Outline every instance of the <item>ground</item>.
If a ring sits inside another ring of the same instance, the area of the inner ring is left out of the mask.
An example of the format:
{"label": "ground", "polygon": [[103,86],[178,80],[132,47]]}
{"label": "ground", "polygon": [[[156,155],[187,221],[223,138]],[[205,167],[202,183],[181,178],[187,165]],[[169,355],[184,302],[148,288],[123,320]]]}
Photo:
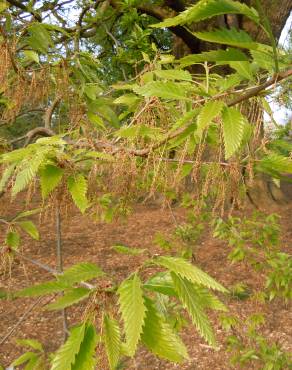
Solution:
{"label": "ground", "polygon": [[[157,232],[168,234],[174,229],[173,216],[168,209],[152,205],[138,205],[126,220],[115,221],[113,224],[97,223],[83,216],[76,210],[63,210],[63,228],[62,232],[65,268],[84,260],[96,263],[108,274],[113,274],[117,280],[125,278],[131,270],[141,262],[143,258],[119,255],[110,248],[116,244],[123,244],[128,246],[146,248],[152,253],[162,253],[152,240]],[[211,312],[210,316],[215,329],[218,345],[216,350],[210,348],[192,327],[183,331],[183,338],[189,350],[190,360],[184,364],[177,365],[156,359],[144,349],[139,350],[135,360],[127,362],[125,369],[154,370],[187,369],[222,370],[233,369],[229,362],[229,356],[224,345],[226,335],[222,328],[216,315]],[[47,312],[41,309],[48,301],[47,297],[31,310],[28,315],[0,347],[0,362],[6,366],[21,353],[22,349],[15,344],[15,338],[36,338],[42,342],[47,351],[54,351],[62,342],[62,318],[59,312]],[[233,265],[227,259],[229,248],[225,243],[214,239],[210,235],[206,235],[197,247],[196,264],[227,287],[243,281],[256,290],[263,282],[261,275],[252,271],[247,265],[241,264]],[[285,351],[292,350],[292,309],[279,300],[275,300],[269,305],[264,306],[253,301],[223,298],[231,313],[242,319],[255,312],[264,311],[267,319],[263,331],[267,338],[280,344]],[[41,239],[37,242],[24,236],[23,242],[23,251],[26,255],[54,268],[56,263],[55,252],[55,229],[53,217],[45,216],[40,220],[34,216],[39,225]],[[10,272],[1,275],[0,288],[19,289],[37,282],[51,279],[50,274],[26,261],[16,257]],[[25,299],[14,301],[0,300],[0,342],[15,325],[26,311],[37,299]],[[288,251],[292,236],[291,217],[292,206],[281,206],[280,211],[283,230],[282,243],[284,250]],[[1,216],[15,215],[16,210],[23,207],[24,201],[21,197],[17,205],[11,203],[5,196],[1,201]],[[70,325],[78,321],[84,310],[84,305],[68,309],[68,319]],[[174,207],[173,213],[178,221],[184,221],[184,211]],[[107,370],[106,362],[102,362],[101,369]],[[2,236],[5,231],[2,226]]]}

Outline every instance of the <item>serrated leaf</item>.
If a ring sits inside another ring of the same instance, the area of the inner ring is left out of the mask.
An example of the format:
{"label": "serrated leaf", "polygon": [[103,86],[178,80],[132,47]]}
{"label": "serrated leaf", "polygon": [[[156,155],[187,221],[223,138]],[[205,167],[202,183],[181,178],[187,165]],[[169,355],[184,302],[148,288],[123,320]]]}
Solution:
{"label": "serrated leaf", "polygon": [[78,174],[74,176],[70,176],[67,181],[69,191],[75,204],[80,210],[83,214],[89,205],[87,197],[87,190],[88,186],[87,181],[83,175],[82,174]]}
{"label": "serrated leaf", "polygon": [[124,127],[115,132],[115,136],[120,137],[122,137],[132,139],[139,137],[155,139],[158,140],[162,138],[161,131],[161,129],[156,127],[150,127],[146,125],[142,124],[139,124],[139,125]]}
{"label": "serrated leaf", "polygon": [[253,72],[251,67],[251,63],[250,63],[247,61],[239,61],[237,62],[231,62],[229,63],[230,67],[236,70],[239,75],[248,80],[253,80]]}
{"label": "serrated leaf", "polygon": [[127,247],[123,245],[116,245],[112,247],[112,249],[119,253],[123,254],[132,255],[140,255],[142,254],[147,250],[143,249],[133,248]]}
{"label": "serrated leaf", "polygon": [[55,281],[49,281],[44,283],[25,288],[24,289],[19,291],[14,294],[17,297],[30,297],[39,296],[60,292],[71,287],[67,284],[63,282]]}
{"label": "serrated leaf", "polygon": [[40,166],[44,160],[45,156],[44,152],[37,154],[34,158],[31,158],[25,162],[26,166],[26,167],[17,173],[14,184],[12,188],[12,195],[13,197],[26,188],[27,186],[33,179],[36,175]]}
{"label": "serrated leaf", "polygon": [[25,353],[12,362],[12,365],[15,366],[19,366],[33,359],[39,357],[37,356],[39,355],[34,352],[30,352],[30,351]]}
{"label": "serrated leaf", "polygon": [[190,72],[183,70],[176,69],[172,69],[170,70],[156,70],[154,71],[155,75],[159,77],[160,78],[170,80],[177,80],[188,81],[192,81],[192,77],[190,73]]}
{"label": "serrated leaf", "polygon": [[175,273],[171,273],[172,279],[180,300],[185,308],[188,312],[192,319],[193,323],[196,327],[201,335],[210,345],[214,346],[216,342],[214,334],[207,316],[203,310],[195,290],[193,288],[193,284],[186,279],[181,277]]}
{"label": "serrated leaf", "polygon": [[279,178],[284,174],[291,174],[292,172],[292,160],[289,158],[279,154],[275,153],[272,153],[267,155],[263,158],[257,163],[256,168],[258,171],[263,172],[269,174],[275,178]]}
{"label": "serrated leaf", "polygon": [[221,101],[209,101],[204,105],[199,114],[197,118],[197,131],[199,135],[201,135],[205,128],[210,124],[212,120],[220,114],[225,104]]}
{"label": "serrated leaf", "polygon": [[244,132],[244,128],[246,120],[242,114],[235,108],[225,107],[222,113],[223,127],[223,136],[225,148],[225,158],[227,159],[231,157],[239,148],[241,144],[243,138]]}
{"label": "serrated leaf", "polygon": [[41,343],[39,341],[32,339],[18,339],[17,338],[16,343],[21,346],[25,346],[30,347],[41,352],[43,352],[43,348]]}
{"label": "serrated leaf", "polygon": [[148,83],[141,87],[136,88],[135,91],[138,95],[141,95],[145,97],[150,97],[154,96],[165,99],[175,99],[179,100],[184,99],[188,99],[187,92],[189,85],[170,81],[153,81]]}
{"label": "serrated leaf", "polygon": [[84,92],[85,94],[89,99],[94,101],[99,93],[103,91],[102,90],[98,85],[94,84],[87,84],[84,88]]}
{"label": "serrated leaf", "polygon": [[102,118],[97,114],[89,111],[87,114],[87,116],[90,122],[96,126],[97,128],[101,128],[105,129],[105,126]]}
{"label": "serrated leaf", "polygon": [[95,370],[97,361],[95,353],[96,348],[98,339],[95,328],[92,324],[87,324],[85,331],[84,338],[81,344],[80,349],[78,353],[72,366],[71,370]]}
{"label": "serrated leaf", "polygon": [[[62,147],[68,143],[61,137],[59,136],[52,136],[50,137],[42,137],[36,140],[36,144],[41,144],[50,148],[48,149],[51,150],[50,146],[57,147]],[[47,148],[43,148],[46,150],[47,150]]]}
{"label": "serrated leaf", "polygon": [[273,54],[272,54],[268,52],[264,52],[257,50],[251,50],[250,52],[253,58],[254,63],[259,67],[259,68],[268,70],[270,72],[274,72],[275,63]]}
{"label": "serrated leaf", "polygon": [[194,54],[188,55],[182,58],[178,61],[182,67],[186,67],[196,63],[206,62],[205,61],[218,63],[222,64],[223,62],[227,63],[231,61],[248,61],[248,57],[241,51],[237,49],[231,48],[226,49],[228,50],[213,50],[208,52],[204,52],[200,54]]}
{"label": "serrated leaf", "polygon": [[105,314],[104,319],[104,339],[106,350],[107,355],[110,367],[111,370],[113,370],[117,367],[121,353],[121,337],[119,325],[117,321]]}
{"label": "serrated leaf", "polygon": [[71,285],[84,281],[90,280],[97,277],[101,276],[104,274],[102,270],[95,264],[91,263],[87,263],[83,263],[77,264],[65,270],[63,274],[57,276],[58,281],[64,284]]}
{"label": "serrated leaf", "polygon": [[45,24],[35,23],[32,24],[32,25],[28,27],[28,31],[30,35],[28,39],[27,38],[27,43],[34,49],[41,52],[42,53],[46,53],[49,47],[54,45],[53,41],[47,29]]}
{"label": "serrated leaf", "polygon": [[2,192],[8,181],[12,175],[14,171],[15,167],[15,164],[13,164],[11,165],[5,169],[2,175],[0,183],[0,192]]}
{"label": "serrated leaf", "polygon": [[81,301],[89,296],[92,291],[89,289],[81,287],[77,288],[75,288],[71,290],[66,291],[64,295],[60,297],[54,302],[45,306],[46,310],[59,310],[73,305]]}
{"label": "serrated leaf", "polygon": [[174,131],[180,127],[187,125],[190,122],[188,121],[193,121],[194,117],[198,114],[200,110],[197,108],[192,110],[191,110],[187,112],[174,123],[170,130],[170,132]]}
{"label": "serrated leaf", "polygon": [[38,354],[35,355],[37,356],[32,357],[26,365],[24,369],[25,370],[35,370],[44,369],[45,364],[44,363],[44,358]]}
{"label": "serrated leaf", "polygon": [[227,290],[219,283],[211,277],[206,273],[201,270],[184,259],[175,257],[162,256],[157,258],[152,261],[156,264],[162,266],[179,275],[182,277],[187,279],[194,283],[216,290],[223,292],[227,292]]}
{"label": "serrated leaf", "polygon": [[242,30],[237,30],[234,28],[229,29],[225,28],[221,28],[214,31],[206,32],[194,32],[194,36],[195,36],[199,39],[204,41],[222,44],[243,48],[252,49],[256,50],[262,47],[262,45],[257,43],[253,41],[249,34]]}
{"label": "serrated leaf", "polygon": [[180,13],[178,16],[166,19],[162,22],[152,25],[152,27],[158,27],[162,28],[167,27],[171,27],[184,24],[193,22],[197,22],[216,16],[226,14],[242,14],[251,19],[255,22],[259,24],[259,16],[257,11],[253,8],[241,3],[237,1],[227,0],[201,0],[194,5],[190,7],[186,10]]}
{"label": "serrated leaf", "polygon": [[232,74],[227,76],[228,77],[222,78],[221,75],[216,84],[221,92],[223,92],[237,85],[242,81],[242,77],[240,76],[236,73]]}
{"label": "serrated leaf", "polygon": [[193,289],[200,303],[203,308],[209,308],[211,309],[225,312],[228,311],[225,305],[213,294],[205,288],[197,285],[193,283]]}
{"label": "serrated leaf", "polygon": [[18,221],[18,223],[17,224],[27,233],[34,239],[37,240],[39,240],[39,234],[38,230],[35,225],[32,221],[27,220],[25,221]]}
{"label": "serrated leaf", "polygon": [[122,282],[118,290],[119,298],[120,311],[124,322],[125,333],[126,337],[126,345],[128,349],[129,356],[132,357],[135,353],[141,335],[145,317],[146,309],[144,302],[143,293],[141,286],[141,282],[139,277],[135,274],[134,276]]}
{"label": "serrated leaf", "polygon": [[19,246],[20,242],[20,238],[19,234],[15,231],[9,231],[6,236],[6,240],[5,241],[6,245],[12,248],[17,248]]}
{"label": "serrated leaf", "polygon": [[31,50],[23,50],[24,55],[25,55],[28,60],[33,61],[37,63],[39,63],[39,57],[37,53],[35,51]]}
{"label": "serrated leaf", "polygon": [[37,214],[38,213],[42,210],[41,208],[37,208],[35,209],[29,210],[18,213],[13,219],[13,221],[17,221],[19,219],[33,215]]}
{"label": "serrated leaf", "polygon": [[144,283],[143,287],[146,289],[166,295],[171,296],[175,296],[177,295],[174,289],[173,281],[172,280],[169,272],[160,272],[151,277]]}
{"label": "serrated leaf", "polygon": [[83,342],[85,333],[86,324],[84,323],[71,329],[70,334],[67,340],[57,351],[52,361],[52,365],[50,370],[71,370],[71,367],[74,363],[76,357],[80,350],[81,344]]}
{"label": "serrated leaf", "polygon": [[61,181],[64,171],[64,170],[56,166],[52,165],[46,165],[45,167],[40,169],[39,173],[40,177],[40,182],[41,186],[42,196],[44,199],[58,186]]}
{"label": "serrated leaf", "polygon": [[160,315],[154,304],[154,302],[148,298],[145,297],[145,304],[147,309],[146,314],[145,323],[143,328],[143,332],[141,337],[142,341],[148,349],[156,355],[167,360],[180,363],[184,360],[188,358],[187,350],[184,344],[178,336],[173,330],[170,326]]}
{"label": "serrated leaf", "polygon": [[134,106],[136,107],[139,102],[140,102],[141,98],[134,94],[125,94],[115,99],[113,103],[116,104],[121,104],[125,105],[129,107],[133,107]]}

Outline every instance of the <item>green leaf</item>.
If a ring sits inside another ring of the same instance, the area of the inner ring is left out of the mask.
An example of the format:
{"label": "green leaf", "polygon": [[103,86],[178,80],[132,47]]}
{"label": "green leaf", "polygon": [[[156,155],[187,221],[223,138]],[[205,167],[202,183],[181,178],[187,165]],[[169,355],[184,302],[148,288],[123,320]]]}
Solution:
{"label": "green leaf", "polygon": [[192,77],[190,73],[188,71],[176,69],[172,69],[170,70],[156,70],[154,71],[155,75],[159,77],[160,78],[170,80],[175,80],[192,81]]}
{"label": "green leaf", "polygon": [[71,287],[67,284],[63,282],[55,281],[49,281],[44,283],[25,288],[24,289],[17,292],[15,294],[16,297],[30,297],[39,296],[60,292]]}
{"label": "green leaf", "polygon": [[90,122],[96,126],[97,128],[101,128],[105,129],[105,126],[103,122],[103,119],[97,114],[89,111],[87,114],[87,116]]}
{"label": "green leaf", "polygon": [[16,341],[18,345],[23,346],[25,346],[30,347],[38,351],[43,352],[43,348],[41,343],[39,341],[32,339],[17,339]]}
{"label": "green leaf", "polygon": [[8,181],[12,175],[14,171],[15,167],[15,164],[12,164],[4,170],[0,183],[0,192],[2,192]]}
{"label": "green leaf", "polygon": [[148,349],[156,355],[167,360],[180,363],[184,360],[188,358],[186,347],[178,336],[173,330],[170,326],[160,315],[154,304],[154,302],[148,298],[145,297],[145,304],[147,309],[146,314],[145,323],[143,328],[143,332],[141,337],[142,341]]}
{"label": "green leaf", "polygon": [[151,277],[144,283],[143,288],[166,295],[171,296],[175,296],[177,295],[174,289],[173,281],[172,280],[169,272],[160,272]]}
{"label": "green leaf", "polygon": [[73,285],[74,283],[78,283],[84,281],[90,280],[97,277],[101,276],[104,274],[102,270],[95,264],[91,263],[81,263],[73,266],[65,270],[63,274],[57,276],[58,281],[61,283],[69,285]]}
{"label": "green leaf", "polygon": [[148,83],[141,87],[136,88],[135,91],[138,95],[141,95],[145,97],[150,97],[154,96],[165,99],[175,99],[179,100],[183,99],[187,99],[187,92],[189,85],[185,84],[177,83],[170,81],[165,82],[163,81],[153,81]]}
{"label": "green leaf", "polygon": [[204,130],[211,122],[214,118],[220,114],[225,104],[221,101],[209,101],[204,105],[199,114],[197,118],[197,132],[198,132],[200,136]]}
{"label": "green leaf", "polygon": [[69,191],[76,206],[80,209],[81,213],[84,213],[86,209],[87,209],[89,205],[87,197],[87,190],[88,186],[87,181],[83,175],[82,174],[78,174],[74,176],[70,176],[67,181]]}
{"label": "green leaf", "polygon": [[28,43],[31,48],[36,50],[42,53],[46,53],[47,52],[49,47],[54,45],[53,41],[49,33],[44,24],[36,23],[34,23],[28,27],[28,31],[30,35],[27,40]]}
{"label": "green leaf", "polygon": [[34,215],[38,213],[42,210],[41,208],[37,208],[35,209],[29,210],[18,213],[13,219],[13,221],[17,221],[19,219],[30,216]]}
{"label": "green leaf", "polygon": [[182,67],[186,67],[196,63],[206,62],[205,61],[218,63],[222,64],[223,62],[227,63],[231,61],[248,61],[248,57],[242,51],[233,48],[229,48],[225,50],[218,49],[220,50],[213,50],[208,52],[204,52],[200,54],[194,54],[188,55],[182,58],[178,61]]}
{"label": "green leaf", "polygon": [[215,346],[216,343],[214,334],[207,316],[203,310],[195,290],[192,283],[186,279],[179,276],[174,273],[171,273],[172,278],[175,288],[182,303],[184,307],[190,315],[194,324],[197,328],[199,332],[202,336],[211,346]]}
{"label": "green leaf", "polygon": [[18,221],[18,223],[17,224],[35,240],[39,240],[39,233],[34,223],[31,221],[25,220],[27,221]]}
{"label": "green leaf", "polygon": [[39,57],[37,53],[35,51],[31,50],[24,50],[23,52],[27,59],[31,61],[33,61],[37,63],[39,63]]}
{"label": "green leaf", "polygon": [[258,162],[256,166],[257,171],[258,171],[269,174],[274,177],[276,178],[280,178],[282,174],[291,174],[292,172],[292,162],[290,158],[279,154],[274,153],[270,153],[272,154],[267,155]]}
{"label": "green leaf", "polygon": [[9,6],[8,3],[4,0],[2,0],[0,4],[0,13],[1,13],[6,10]]}
{"label": "green leaf", "polygon": [[245,61],[239,61],[237,62],[231,62],[229,63],[230,67],[236,70],[239,75],[248,80],[253,80],[253,73],[250,62]]}
{"label": "green leaf", "polygon": [[56,166],[52,165],[49,164],[39,170],[40,180],[42,195],[43,199],[44,199],[60,184],[64,171],[64,170]]}
{"label": "green leaf", "polygon": [[123,127],[119,130],[115,132],[115,136],[128,138],[131,139],[139,137],[150,138],[154,140],[158,140],[162,138],[161,131],[161,129],[156,127],[150,127],[146,125],[142,124],[138,124],[140,125],[130,126],[126,127],[126,126]]}
{"label": "green leaf", "polygon": [[229,29],[225,28],[221,28],[214,31],[206,32],[195,32],[194,35],[201,40],[205,41],[233,46],[241,48],[254,49],[258,49],[263,46],[253,41],[249,34],[242,30],[236,30],[235,28]]}
{"label": "green leaf", "polygon": [[74,363],[72,366],[71,370],[95,370],[97,361],[95,353],[98,339],[95,328],[92,324],[87,324],[85,331],[84,338],[81,344],[80,349],[77,355]]}
{"label": "green leaf", "polygon": [[143,254],[146,250],[147,249],[143,249],[133,248],[127,247],[123,245],[116,245],[112,247],[112,249],[119,253],[123,254],[132,255],[139,255]]}
{"label": "green leaf", "polygon": [[129,356],[132,357],[135,353],[142,331],[142,329],[144,322],[146,309],[144,303],[143,293],[142,291],[140,278],[135,274],[134,276],[122,282],[118,290],[120,310],[124,323],[126,339],[126,345],[128,349]]}
{"label": "green leaf", "polygon": [[254,63],[259,67],[257,68],[265,69],[269,71],[269,72],[273,72],[274,71],[275,63],[273,54],[267,52],[263,52],[258,50],[251,50],[250,52],[253,58]]}
{"label": "green leaf", "polygon": [[106,350],[107,355],[110,367],[111,370],[117,369],[116,368],[118,364],[121,352],[121,337],[119,325],[117,321],[105,314],[104,319],[104,338]]}
{"label": "green leaf", "polygon": [[12,248],[17,248],[19,246],[20,242],[20,238],[19,234],[15,231],[9,231],[6,236],[6,245]]}
{"label": "green leaf", "polygon": [[236,73],[232,74],[227,76],[228,77],[223,78],[220,76],[221,77],[217,80],[216,84],[221,92],[223,92],[230,89],[231,88],[236,87],[234,86],[239,85],[242,80],[241,76],[240,76]]}
{"label": "green leaf", "polygon": [[94,84],[87,84],[84,88],[84,92],[87,97],[91,100],[95,100],[97,96],[102,90],[98,85]]}
{"label": "green leaf", "polygon": [[36,370],[43,369],[45,365],[44,362],[44,358],[38,354],[37,354],[33,357],[32,357],[26,365],[24,369],[25,370]]}
{"label": "green leaf", "polygon": [[174,131],[180,127],[185,126],[191,121],[192,122],[194,121],[194,117],[198,114],[200,110],[196,108],[187,112],[174,123],[170,130],[170,132]]}
{"label": "green leaf", "polygon": [[86,324],[84,323],[71,329],[70,335],[67,340],[57,351],[52,361],[52,365],[50,370],[71,370],[74,363],[76,357],[80,350],[81,344],[83,342],[85,333]]}
{"label": "green leaf", "polygon": [[40,166],[44,160],[45,158],[45,153],[43,152],[38,153],[40,154],[36,154],[34,158],[31,158],[25,162],[26,166],[24,169],[18,172],[16,178],[15,177],[15,182],[12,188],[12,195],[13,197],[21,191],[24,190],[36,175]]}
{"label": "green leaf", "polygon": [[227,0],[202,0],[197,3],[186,10],[180,13],[178,16],[166,19],[162,22],[152,25],[152,27],[157,27],[161,28],[167,27],[171,27],[188,23],[197,22],[216,16],[224,14],[242,14],[251,19],[255,22],[259,24],[260,19],[257,11],[253,8],[241,3],[237,1]]}
{"label": "green leaf", "polygon": [[99,97],[95,100],[90,102],[88,105],[89,112],[90,111],[94,113],[97,113],[108,121],[113,127],[118,128],[120,127],[120,123],[118,118],[116,114],[112,108],[110,106],[110,101],[104,98]]}
{"label": "green leaf", "polygon": [[187,279],[194,283],[216,290],[223,292],[227,292],[227,290],[219,283],[211,277],[206,273],[201,270],[184,259],[175,257],[162,256],[157,258],[152,261],[156,264],[162,266],[179,275],[182,277]]}
{"label": "green leaf", "polygon": [[38,357],[38,356],[39,355],[34,352],[27,352],[25,353],[12,362],[12,365],[15,366],[19,366],[29,361]]}
{"label": "green leaf", "polygon": [[225,158],[227,159],[231,157],[239,148],[241,144],[243,138],[244,132],[244,128],[246,120],[244,116],[235,108],[225,107],[222,113],[223,127],[223,134],[225,149]]}
{"label": "green leaf", "polygon": [[203,287],[193,284],[193,288],[192,288],[195,292],[196,296],[199,301],[201,306],[204,308],[206,308],[225,312],[228,311],[225,305],[213,294],[210,291]]}
{"label": "green leaf", "polygon": [[83,300],[89,296],[92,291],[89,289],[82,287],[78,287],[80,288],[75,288],[71,290],[66,291],[66,292],[63,296],[59,297],[56,301],[44,307],[48,310],[58,310],[63,309],[79,302]]}
{"label": "green leaf", "polygon": [[129,107],[137,107],[138,103],[140,102],[141,98],[136,96],[135,94],[125,94],[115,99],[113,103],[116,104],[121,104],[125,105]]}

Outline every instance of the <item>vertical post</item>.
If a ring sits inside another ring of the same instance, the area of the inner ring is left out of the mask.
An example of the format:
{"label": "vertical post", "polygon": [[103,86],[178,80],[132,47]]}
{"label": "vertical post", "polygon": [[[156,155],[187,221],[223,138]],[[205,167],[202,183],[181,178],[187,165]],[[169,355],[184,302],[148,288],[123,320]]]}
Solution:
{"label": "vertical post", "polygon": [[[61,223],[61,215],[59,201],[56,208],[56,250],[57,264],[56,269],[58,273],[62,273],[63,271],[63,263],[62,244]],[[67,337],[68,330],[67,319],[66,310],[64,309],[63,308],[62,312],[64,340],[64,342],[66,341]]]}

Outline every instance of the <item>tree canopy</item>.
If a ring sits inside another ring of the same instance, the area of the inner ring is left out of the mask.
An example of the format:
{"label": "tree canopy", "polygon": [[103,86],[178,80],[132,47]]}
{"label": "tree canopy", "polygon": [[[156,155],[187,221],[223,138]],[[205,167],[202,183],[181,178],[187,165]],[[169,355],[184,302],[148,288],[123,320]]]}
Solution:
{"label": "tree canopy", "polygon": [[[273,217],[265,219],[269,232],[262,231],[261,221],[256,218],[252,221],[263,233],[264,242],[258,244],[248,222],[243,223],[243,234],[238,233],[238,219],[217,219],[246,203],[256,182],[264,175],[275,185],[292,173],[292,144],[278,127],[271,133],[264,132],[263,113],[272,114],[267,98],[277,87],[292,81],[291,55],[278,44],[280,33],[290,12],[292,1],[239,1],[227,0],[173,1],[100,0],[94,1],[57,0],[51,1],[30,1],[8,0],[0,2],[0,107],[2,176],[0,186],[2,196],[9,194],[14,202],[25,192],[39,202],[40,209],[28,209],[3,221],[7,230],[2,254],[10,258],[18,254],[22,231],[34,239],[39,239],[39,232],[29,217],[51,207],[56,211],[58,269],[49,271],[55,276],[52,280],[12,293],[13,298],[60,294],[54,302],[45,307],[49,310],[62,310],[85,299],[94,302],[100,300],[101,310],[88,309],[80,323],[71,329],[64,344],[48,359],[40,343],[26,342],[34,350],[15,360],[14,365],[28,364],[28,369],[49,368],[54,370],[95,369],[98,363],[96,348],[101,343],[107,355],[109,369],[118,369],[121,358],[134,356],[140,344],[161,358],[180,363],[188,358],[187,349],[167,313],[177,303],[177,318],[183,307],[201,336],[210,346],[216,346],[216,339],[207,314],[208,310],[227,311],[222,297],[230,292],[224,286],[192,263],[190,252],[149,256],[146,250],[116,246],[116,253],[145,256],[142,265],[122,282],[111,281],[110,288],[101,285],[103,270],[88,260],[62,271],[60,221],[64,204],[73,204],[84,214],[97,220],[110,221],[120,215],[127,215],[135,202],[161,193],[168,206],[179,201],[201,218],[206,210],[217,236],[224,239],[228,237],[236,247],[231,257],[235,262],[249,257],[252,265],[258,264],[270,271],[270,266],[291,266],[289,258],[277,248],[277,222]],[[267,298],[290,298],[287,286],[280,288],[270,275],[267,279]],[[253,251],[260,246],[264,249],[265,263]],[[167,301],[165,309],[161,309],[159,301],[161,294]],[[253,245],[249,248],[243,248],[244,237]]]}

